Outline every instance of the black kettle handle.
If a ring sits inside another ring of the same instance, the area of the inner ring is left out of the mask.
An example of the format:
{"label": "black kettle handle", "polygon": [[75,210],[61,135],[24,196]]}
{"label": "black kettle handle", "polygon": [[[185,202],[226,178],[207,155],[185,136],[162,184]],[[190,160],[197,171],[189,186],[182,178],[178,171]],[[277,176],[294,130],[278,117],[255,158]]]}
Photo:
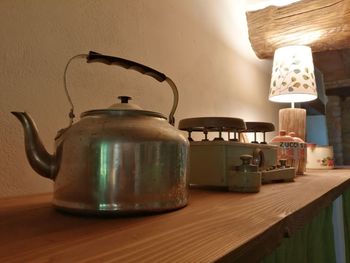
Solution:
{"label": "black kettle handle", "polygon": [[126,69],[132,69],[137,71],[143,74],[150,76],[154,78],[160,82],[162,82],[167,79],[166,75],[160,72],[142,64],[129,60],[118,57],[111,56],[107,55],[103,55],[99,53],[92,51],[90,51],[87,57],[87,61],[88,63],[95,62],[100,62],[109,65],[117,65],[122,67]]}
{"label": "black kettle handle", "polygon": [[156,70],[142,64],[129,60],[118,57],[111,56],[102,54],[92,51],[90,51],[87,57],[87,62],[89,63],[94,62],[98,62],[103,63],[109,65],[117,65],[122,67],[126,69],[132,69],[137,71],[141,73],[152,77],[160,82],[166,81],[172,89],[173,93],[173,105],[168,120],[171,125],[175,125],[175,120],[174,116],[178,103],[178,91],[176,86],[172,80],[164,74]]}
{"label": "black kettle handle", "polygon": [[66,65],[64,72],[64,86],[67,98],[71,106],[71,109],[69,115],[70,121],[69,128],[72,124],[75,116],[74,111],[74,106],[68,91],[67,84],[67,80],[66,76],[68,67],[72,60],[76,58],[86,58],[88,63],[94,62],[98,62],[103,63],[109,65],[117,65],[127,69],[133,69],[141,73],[152,77],[160,82],[166,81],[171,88],[173,93],[173,103],[172,108],[170,112],[168,120],[170,124],[174,126],[175,122],[174,116],[178,103],[178,97],[179,97],[177,88],[174,82],[168,77],[164,74],[147,66],[141,64],[136,62],[121,58],[112,56],[104,55],[90,50],[89,54],[81,54],[71,57]]}

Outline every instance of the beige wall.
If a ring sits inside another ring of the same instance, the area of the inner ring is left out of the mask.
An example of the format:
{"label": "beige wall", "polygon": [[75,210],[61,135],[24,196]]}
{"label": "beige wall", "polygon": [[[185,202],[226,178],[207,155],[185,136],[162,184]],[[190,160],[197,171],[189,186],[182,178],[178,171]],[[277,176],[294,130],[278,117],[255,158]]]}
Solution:
{"label": "beige wall", "polygon": [[[69,106],[63,90],[63,72],[66,62],[71,56],[93,50],[138,61],[157,69],[170,76],[178,86],[180,94],[180,101],[176,116],[177,120],[188,117],[201,116],[225,116],[240,117],[248,121],[270,121],[276,123],[277,117],[277,106],[267,101],[271,62],[258,60],[250,48],[245,21],[245,1],[219,0],[79,0],[1,0],[0,5],[0,53],[1,57],[0,70],[1,90],[0,99],[0,196],[10,196],[52,191],[52,182],[36,174],[27,163],[24,150],[22,129],[18,121],[11,115],[9,111],[28,111],[35,120],[44,143],[49,151],[53,151],[53,139],[57,130],[67,125]],[[167,85],[158,83],[152,79],[135,72],[99,64],[87,64],[83,61],[74,61],[68,72],[68,84],[77,113],[92,108],[106,107],[115,102],[118,95],[129,95],[134,98],[134,102],[145,108],[167,114],[172,100],[171,92]]]}

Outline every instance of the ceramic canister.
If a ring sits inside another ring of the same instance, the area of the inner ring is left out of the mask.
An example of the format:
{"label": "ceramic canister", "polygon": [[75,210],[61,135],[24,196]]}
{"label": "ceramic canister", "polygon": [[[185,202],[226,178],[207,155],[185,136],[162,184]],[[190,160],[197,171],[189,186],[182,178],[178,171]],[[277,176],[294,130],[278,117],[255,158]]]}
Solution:
{"label": "ceramic canister", "polygon": [[285,130],[280,130],[279,135],[273,138],[270,143],[278,146],[278,150],[277,155],[278,160],[285,159],[287,160],[287,165],[289,166],[293,166],[297,171],[297,167],[298,163],[295,161],[298,160],[298,142],[295,142],[293,138],[287,134]]}
{"label": "ceramic canister", "polygon": [[314,144],[308,144],[307,147],[307,161],[306,168],[309,169],[333,169],[334,167],[334,158],[333,147],[331,146],[321,146]]}
{"label": "ceramic canister", "polygon": [[294,141],[298,143],[297,146],[293,149],[296,151],[294,155],[295,159],[295,163],[296,162],[299,164],[296,166],[296,174],[299,175],[303,175],[306,169],[307,149],[307,144],[300,138],[296,136],[295,132],[290,132],[289,134],[293,139]]}

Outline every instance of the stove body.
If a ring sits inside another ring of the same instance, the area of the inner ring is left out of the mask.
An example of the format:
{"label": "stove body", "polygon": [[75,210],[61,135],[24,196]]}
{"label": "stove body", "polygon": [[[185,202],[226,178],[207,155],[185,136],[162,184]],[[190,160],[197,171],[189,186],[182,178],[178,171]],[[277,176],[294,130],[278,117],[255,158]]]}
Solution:
{"label": "stove body", "polygon": [[235,170],[236,166],[241,165],[242,161],[240,160],[240,156],[246,154],[253,156],[253,164],[258,165],[260,171],[266,171],[277,165],[277,146],[273,145],[265,144],[245,143],[228,141],[193,141],[190,145],[190,172],[189,176],[190,184],[194,185],[211,186],[228,186],[228,179],[231,172]]}
{"label": "stove body", "polygon": [[[188,132],[190,144],[190,162],[189,181],[190,185],[221,187],[230,187],[232,182],[232,178],[237,176],[238,167],[242,170],[247,169],[242,166],[243,159],[249,157],[251,164],[258,166],[258,171],[249,174],[256,174],[261,179],[261,183],[266,183],[284,181],[293,181],[295,176],[295,169],[287,167],[283,163],[277,164],[277,152],[278,146],[265,143],[265,132],[275,131],[273,124],[260,122],[245,122],[241,119],[237,118],[223,117],[200,117],[196,118],[190,118],[181,120],[178,128]],[[246,143],[240,142],[240,132],[254,132],[254,141],[251,143]],[[192,132],[196,132],[203,133],[204,137],[201,141],[194,141],[191,136]],[[263,132],[263,141],[259,144],[255,138],[257,132]],[[208,132],[217,132],[219,136],[212,140],[208,140]],[[223,131],[228,133],[227,140],[222,137]],[[240,173],[243,181],[247,180],[244,174]],[[234,138],[230,140],[230,134],[234,133]]]}

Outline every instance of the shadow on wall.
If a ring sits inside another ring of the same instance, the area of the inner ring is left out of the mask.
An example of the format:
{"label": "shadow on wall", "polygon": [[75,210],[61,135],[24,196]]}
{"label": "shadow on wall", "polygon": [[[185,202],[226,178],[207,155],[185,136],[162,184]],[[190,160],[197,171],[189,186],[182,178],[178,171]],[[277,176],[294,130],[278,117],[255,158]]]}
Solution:
{"label": "shadow on wall", "polygon": [[[32,171],[25,157],[22,130],[10,111],[29,111],[35,120],[45,146],[52,151],[53,139],[58,129],[67,126],[69,106],[64,93],[62,80],[64,67],[71,56],[93,50],[134,60],[159,70],[170,76],[178,86],[180,94],[180,103],[175,116],[177,121],[183,118],[194,116],[226,116],[241,117],[250,121],[256,120],[277,122],[277,106],[269,102],[267,98],[270,78],[270,62],[259,61],[252,52],[247,37],[244,12],[241,1],[206,1],[200,0],[166,1],[120,1],[108,0],[103,2],[78,0],[60,2],[40,0],[36,1],[7,1],[0,1],[0,15],[2,40],[0,44],[2,62],[0,66],[0,75],[2,82],[0,102],[0,113],[2,117],[0,133],[1,160],[0,167],[0,196],[20,195],[51,191],[52,186],[51,182],[40,177]],[[120,68],[74,62],[68,73],[68,84],[77,114],[88,109],[107,107],[114,103],[118,95],[129,95],[135,98],[133,102],[147,109],[168,114],[172,102],[171,92],[166,84],[159,84],[152,79],[135,72],[128,72]],[[245,22],[236,22],[238,15]]]}

